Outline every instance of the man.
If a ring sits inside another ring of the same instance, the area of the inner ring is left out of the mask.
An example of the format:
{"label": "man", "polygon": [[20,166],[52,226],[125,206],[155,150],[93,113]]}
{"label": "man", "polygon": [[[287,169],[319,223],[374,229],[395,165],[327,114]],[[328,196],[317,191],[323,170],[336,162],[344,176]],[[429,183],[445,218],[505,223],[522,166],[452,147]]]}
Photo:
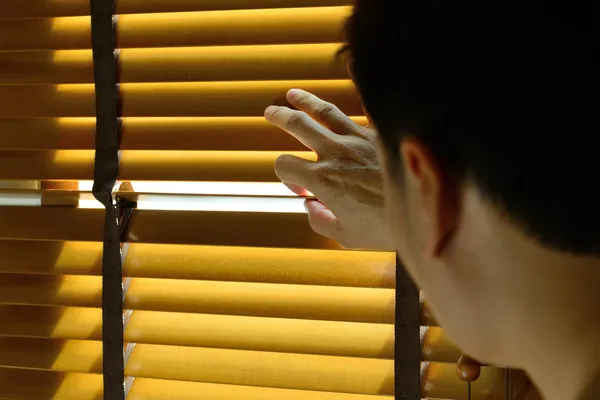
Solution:
{"label": "man", "polygon": [[413,278],[425,293],[437,317],[449,334],[467,353],[485,362],[522,368],[529,374],[546,400],[600,399],[600,202],[593,190],[600,170],[591,137],[598,134],[598,122],[592,107],[597,72],[592,61],[595,46],[591,3],[579,1],[567,3],[500,1],[467,2],[443,0],[359,0],[347,27],[351,71],[366,110],[378,133],[353,123],[335,107],[302,90],[290,90],[288,100],[298,111],[283,107],[268,107],[265,117],[317,152],[320,161],[311,163],[286,154],[279,159],[275,168],[280,179],[297,193],[312,192],[319,199],[306,202],[312,229],[349,247],[396,249]]}

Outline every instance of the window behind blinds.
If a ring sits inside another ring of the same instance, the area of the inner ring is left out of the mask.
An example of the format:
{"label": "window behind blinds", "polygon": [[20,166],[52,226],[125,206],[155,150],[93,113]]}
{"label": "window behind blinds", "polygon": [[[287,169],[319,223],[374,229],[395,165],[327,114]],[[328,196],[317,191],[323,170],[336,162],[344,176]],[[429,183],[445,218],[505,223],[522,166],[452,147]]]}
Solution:
{"label": "window behind blinds", "polygon": [[[124,244],[126,373],[130,387],[127,399],[144,400],[229,399],[370,400],[393,398],[395,256],[391,253],[343,251],[336,244],[311,232],[301,201],[276,181],[272,163],[281,152],[293,152],[305,158],[315,157],[292,138],[267,124],[262,117],[264,108],[282,98],[287,90],[298,86],[334,103],[360,123],[365,122],[356,94],[343,66],[333,60],[343,39],[342,26],[350,11],[348,0],[119,0],[116,23],[122,111],[122,131],[120,181],[115,193],[119,198],[137,201]],[[102,398],[101,277],[103,211],[90,193],[94,164],[95,112],[89,7],[88,0],[33,0],[0,3],[0,399],[39,400],[89,400]],[[422,377],[424,398],[466,399],[467,389],[454,372],[459,352],[423,308]],[[504,371],[484,366],[481,378],[473,386],[473,399],[504,399]]]}

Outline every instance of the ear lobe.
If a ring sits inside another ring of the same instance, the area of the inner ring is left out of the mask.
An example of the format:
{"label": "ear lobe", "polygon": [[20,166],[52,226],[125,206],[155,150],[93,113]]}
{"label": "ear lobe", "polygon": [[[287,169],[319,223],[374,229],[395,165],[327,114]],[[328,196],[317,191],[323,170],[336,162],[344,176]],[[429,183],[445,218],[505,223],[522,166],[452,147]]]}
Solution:
{"label": "ear lobe", "polygon": [[456,227],[458,217],[457,184],[444,173],[438,159],[434,155],[428,146],[419,139],[415,137],[404,139],[399,147],[405,173],[405,178],[412,183],[416,203],[418,204],[418,212],[422,213],[417,223],[423,225],[415,228],[422,233],[421,242],[423,246],[424,257],[429,258],[439,257],[442,253]]}

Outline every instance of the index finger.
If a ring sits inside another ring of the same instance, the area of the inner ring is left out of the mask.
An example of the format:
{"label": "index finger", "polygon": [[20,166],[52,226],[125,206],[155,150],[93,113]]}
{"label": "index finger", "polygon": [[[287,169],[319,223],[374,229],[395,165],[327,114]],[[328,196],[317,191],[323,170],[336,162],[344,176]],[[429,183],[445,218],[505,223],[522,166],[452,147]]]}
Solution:
{"label": "index finger", "polygon": [[291,109],[283,106],[269,106],[265,111],[264,115],[268,122],[284,130],[299,140],[302,144],[318,153],[324,146],[327,141],[332,138],[333,133],[301,111]]}
{"label": "index finger", "polygon": [[333,104],[321,99],[313,94],[303,90],[297,89],[292,89],[287,92],[286,98],[293,106],[304,112],[321,124],[338,134],[358,133],[356,124],[345,114],[339,108]]}

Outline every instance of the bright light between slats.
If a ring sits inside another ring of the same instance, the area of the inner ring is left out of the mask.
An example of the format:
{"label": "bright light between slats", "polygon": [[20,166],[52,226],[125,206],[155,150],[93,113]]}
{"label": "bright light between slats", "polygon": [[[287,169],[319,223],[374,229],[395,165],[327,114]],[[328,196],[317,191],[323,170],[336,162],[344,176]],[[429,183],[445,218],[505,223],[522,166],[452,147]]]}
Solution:
{"label": "bright light between slats", "polygon": [[296,195],[280,182],[264,182],[260,183],[246,182],[170,182],[148,181],[132,181],[131,183],[135,192],[142,193],[186,194],[219,195],[260,196],[294,196]]}
{"label": "bright light between slats", "polygon": [[[140,193],[175,194],[222,195],[249,196],[297,196],[280,182],[260,182],[256,183],[252,182],[183,182],[161,181],[132,181],[131,184],[135,192]],[[92,191],[93,181],[79,181],[79,191]]]}
{"label": "bright light between slats", "polygon": [[205,211],[259,212],[305,213],[304,200],[300,198],[271,198],[249,197],[234,197],[212,196],[197,197],[181,196],[150,196],[140,195],[138,201],[138,209],[161,210]]}
{"label": "bright light between slats", "polygon": [[[190,211],[256,212],[297,213],[306,213],[302,198],[272,198],[248,197],[203,196],[199,197],[180,195],[139,195],[137,203],[137,209],[144,210],[165,210]],[[79,208],[103,208],[103,206],[89,194],[82,194],[79,201]]]}
{"label": "bright light between slats", "polygon": [[42,205],[42,197],[41,193],[0,193],[0,206],[32,206],[34,207]]}

